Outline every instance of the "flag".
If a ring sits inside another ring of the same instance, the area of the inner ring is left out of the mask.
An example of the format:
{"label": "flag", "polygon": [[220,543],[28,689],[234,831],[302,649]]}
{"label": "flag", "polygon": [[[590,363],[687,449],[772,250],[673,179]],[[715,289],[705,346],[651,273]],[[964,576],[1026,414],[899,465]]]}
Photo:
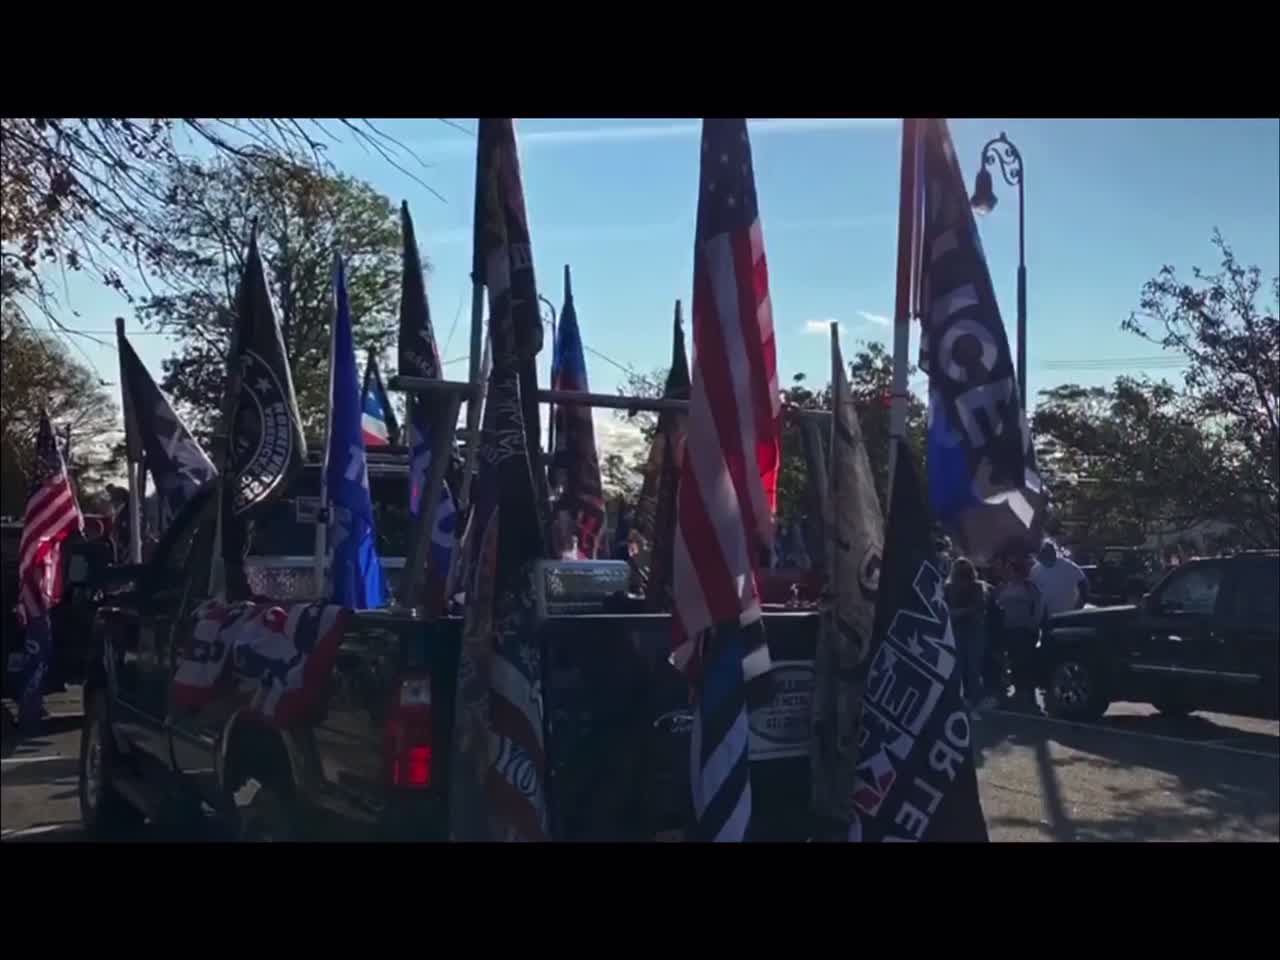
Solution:
{"label": "flag", "polygon": [[821,518],[826,537],[828,599],[820,624],[815,661],[815,684],[812,702],[813,732],[811,743],[813,808],[816,815],[824,821],[835,821],[847,828],[853,817],[852,800],[861,711],[861,689],[852,681],[871,644],[884,540],[883,517],[838,339],[838,328],[832,323],[832,408],[827,508],[830,514]]}
{"label": "flag", "polygon": [[919,366],[929,377],[928,476],[932,508],[966,555],[980,564],[1008,551],[1031,552],[1038,548],[1047,497],[1036,463],[1025,413],[1021,408],[1014,365],[965,185],[945,120],[921,120],[918,198],[924,208],[919,265],[922,329]]}
{"label": "flag", "polygon": [[[488,291],[492,361],[467,538],[466,605],[459,671],[450,811],[454,838],[543,841],[550,836],[543,712],[541,655],[534,632],[530,566],[545,552],[522,391],[536,389],[536,370],[531,364],[541,344],[541,328],[511,120],[481,119],[479,133],[475,262]],[[532,380],[521,379],[527,369],[535,370]]]}
{"label": "flag", "polygon": [[[440,379],[442,369],[433,330],[418,249],[407,203],[401,203],[403,258],[398,340],[398,375],[427,379]],[[430,470],[433,445],[432,404],[436,402],[433,395],[410,392],[406,404],[407,439],[410,455],[409,492],[410,515],[416,518],[423,488]],[[456,539],[456,503],[447,481],[442,485],[432,529],[430,576],[425,588],[427,595],[443,606],[444,592]]]}
{"label": "flag", "polygon": [[745,119],[704,119],[695,248],[693,311],[694,354],[686,452],[681,468],[674,561],[673,663],[691,677],[696,701],[691,775],[698,837],[736,842],[745,838],[751,808],[744,685],[767,672],[771,664],[762,626],[756,575],[762,552],[771,543],[779,454],[780,401],[766,263]]}
{"label": "flag", "polygon": [[224,405],[228,435],[228,469],[224,472],[221,522],[222,554],[228,573],[227,581],[228,597],[239,600],[248,591],[242,565],[247,545],[247,520],[256,509],[275,499],[287,488],[305,461],[305,443],[284,340],[273,309],[258,248],[255,229],[252,234],[240,284]]}
{"label": "flag", "polygon": [[[604,499],[591,406],[560,403],[554,410],[555,446],[552,457],[552,494],[554,501],[552,516],[553,554],[566,557],[571,550],[578,559],[594,559],[597,554],[604,518]],[[572,296],[569,269],[565,266],[565,298],[558,326],[552,365],[552,390],[589,392],[583,347]]]}
{"label": "flag", "polygon": [[330,386],[330,419],[324,463],[329,518],[331,571],[331,601],[357,610],[383,607],[386,599],[382,570],[377,550],[373,507],[369,486],[365,445],[362,431],[351,316],[342,261],[339,256],[335,268],[335,311],[331,339],[332,374]]}
{"label": "flag", "polygon": [[[636,563],[645,573],[645,599],[648,610],[665,610],[670,608],[673,551],[676,529],[676,498],[686,439],[688,414],[673,410],[665,410],[659,413],[657,431],[650,448],[637,507],[636,527],[642,537],[643,551]],[[675,307],[672,360],[663,392],[664,399],[688,400],[690,381],[679,300]]]}
{"label": "flag", "polygon": [[347,607],[321,602],[284,605],[244,602],[229,604],[210,599],[193,611],[190,638],[179,655],[171,687],[172,704],[177,711],[195,713],[216,702],[240,707],[279,730],[315,721],[328,698],[333,665],[351,612]]}
{"label": "flag", "polygon": [[[159,532],[166,528],[182,507],[204,486],[217,478],[217,471],[203,449],[164,396],[121,330],[117,336],[121,375],[121,386],[126,438],[130,462],[144,462],[154,481],[158,498]],[[139,502],[144,500],[145,491],[139,491]]]}
{"label": "flag", "polygon": [[974,767],[970,716],[961,698],[961,672],[944,594],[944,577],[935,565],[931,521],[918,484],[911,449],[899,439],[870,652],[855,672],[854,684],[863,690],[862,717],[852,799],[855,812],[848,838],[865,841],[986,841],[988,837]]}
{"label": "flag", "polygon": [[513,121],[509,118],[481,118],[477,132],[477,180],[474,218],[476,241],[473,246],[472,280],[488,286],[490,303],[490,324],[497,315],[492,305],[496,292],[504,303],[509,298],[527,452],[531,463],[538,521],[544,532],[548,526],[547,505],[551,502],[542,455],[536,360],[543,346],[543,323],[539,310],[530,235]]}
{"label": "flag", "polygon": [[391,445],[398,442],[399,428],[394,410],[382,380],[374,352],[369,350],[361,395],[362,429],[365,447]]}
{"label": "flag", "polygon": [[63,591],[61,545],[71,532],[83,530],[83,520],[72,485],[46,413],[41,410],[36,445],[36,451],[19,544],[18,570],[19,586],[18,617],[24,627],[24,651],[19,709],[21,726],[29,730],[39,723],[41,717],[43,681],[52,657],[52,637],[49,610],[60,601]]}

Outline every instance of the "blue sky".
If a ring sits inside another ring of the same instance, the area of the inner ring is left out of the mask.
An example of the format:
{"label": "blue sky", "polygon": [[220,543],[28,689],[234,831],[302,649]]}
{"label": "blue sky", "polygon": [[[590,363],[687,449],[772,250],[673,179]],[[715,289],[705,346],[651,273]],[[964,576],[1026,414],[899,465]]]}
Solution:
{"label": "blue sky", "polygon": [[[1029,392],[1067,382],[1106,383],[1120,372],[1142,372],[1143,364],[1124,370],[1063,369],[1061,365],[1100,359],[1154,357],[1159,350],[1118,329],[1123,318],[1137,306],[1141,287],[1162,265],[1215,267],[1210,234],[1218,226],[1243,262],[1260,264],[1269,279],[1280,270],[1280,121],[1271,120],[956,119],[949,122],[967,182],[971,183],[983,142],[1005,130],[1026,160]],[[699,152],[699,123],[688,119],[547,119],[517,121],[539,290],[559,306],[564,263],[572,266],[575,301],[585,344],[620,364],[646,371],[667,363],[674,299],[690,302]],[[840,320],[848,354],[863,338],[889,343],[895,272],[900,122],[885,119],[752,121],[752,145],[783,380],[800,371],[825,384],[829,341],[809,321]],[[383,120],[382,124],[430,166],[415,172],[444,196],[444,203],[380,158],[349,142],[330,147],[337,167],[410,204],[420,244],[434,266],[428,289],[437,336],[445,361],[466,356],[475,138],[435,119]],[[979,223],[1007,330],[1013,338],[1017,236],[1017,194],[996,176],[999,207]],[[82,329],[106,330],[124,306],[118,298],[76,278],[68,289]],[[620,370],[591,352],[586,358],[592,389],[612,392],[623,378]],[[173,347],[159,336],[134,340],[153,373]],[[117,379],[114,349],[81,344],[109,381]],[[1153,364],[1146,367],[1155,376],[1178,374]],[[455,363],[448,374],[462,379],[466,364]]]}

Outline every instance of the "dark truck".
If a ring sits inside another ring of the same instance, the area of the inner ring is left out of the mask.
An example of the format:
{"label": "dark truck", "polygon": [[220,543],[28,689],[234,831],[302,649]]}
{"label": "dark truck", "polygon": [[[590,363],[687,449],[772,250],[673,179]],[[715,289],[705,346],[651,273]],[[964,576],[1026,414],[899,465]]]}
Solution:
{"label": "dark truck", "polygon": [[[145,565],[120,568],[100,606],[93,631],[97,650],[86,685],[79,783],[82,818],[91,834],[102,836],[131,819],[198,821],[221,837],[259,840],[300,838],[441,840],[448,836],[449,757],[462,620],[452,616],[429,622],[387,610],[355,612],[343,636],[321,707],[307,721],[282,730],[265,724],[244,708],[187,713],[173,708],[171,682],[192,628],[188,592],[197,528],[213,516],[212,494],[207,492],[185,507]],[[688,739],[691,720],[685,683],[667,661],[671,621],[666,615],[600,612],[563,615],[545,604],[538,635],[543,650],[545,711],[555,839],[648,839],[685,828],[689,822]],[[756,838],[803,839],[808,796],[808,708],[818,614],[776,610],[765,613],[766,630],[775,662],[772,699],[751,712]],[[286,499],[264,526],[267,541],[301,551],[315,527],[307,521],[306,476],[301,494]],[[250,559],[250,581],[269,577],[280,592],[311,577],[311,557],[300,553]],[[371,458],[371,485],[380,484]]]}
{"label": "dark truck", "polygon": [[[64,591],[60,600],[50,611],[53,645],[53,656],[43,685],[46,693],[60,691],[69,685],[82,685],[91,647],[90,639],[94,612],[95,585],[115,561],[115,549],[109,537],[110,519],[95,515],[86,515],[83,534],[74,532],[64,543],[61,556]],[[22,676],[24,631],[16,615],[21,521],[0,521],[0,602],[3,606],[0,639],[4,667],[3,692],[5,698],[17,699]]]}
{"label": "dark truck", "polygon": [[1137,604],[1086,609],[1053,616],[1043,632],[1038,650],[1047,710],[1054,715],[1077,720],[1097,719],[1115,701],[1150,702],[1163,713],[1175,715],[1200,710],[1274,718],[1278,715],[1277,661],[1280,644],[1280,552],[1270,551],[1192,560],[1169,571]]}

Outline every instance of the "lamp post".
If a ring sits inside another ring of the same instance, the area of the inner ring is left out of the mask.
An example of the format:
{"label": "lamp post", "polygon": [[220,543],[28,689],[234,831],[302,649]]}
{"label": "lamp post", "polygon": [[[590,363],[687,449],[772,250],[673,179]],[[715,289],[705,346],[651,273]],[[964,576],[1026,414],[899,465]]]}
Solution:
{"label": "lamp post", "polygon": [[976,214],[985,215],[993,210],[997,202],[993,189],[993,178],[988,168],[998,164],[1006,184],[1017,187],[1019,206],[1018,244],[1019,260],[1017,275],[1017,343],[1016,366],[1020,399],[1023,412],[1027,413],[1026,326],[1026,277],[1024,221],[1024,184],[1022,155],[1002,131],[998,137],[991,140],[983,147],[971,205]]}

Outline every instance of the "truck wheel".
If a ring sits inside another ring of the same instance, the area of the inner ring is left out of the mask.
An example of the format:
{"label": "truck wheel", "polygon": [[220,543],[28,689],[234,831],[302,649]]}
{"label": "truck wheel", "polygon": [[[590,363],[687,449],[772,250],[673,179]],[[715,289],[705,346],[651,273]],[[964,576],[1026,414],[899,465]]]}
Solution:
{"label": "truck wheel", "polygon": [[110,731],[105,693],[97,693],[91,697],[86,709],[82,728],[78,769],[78,790],[82,824],[87,834],[94,839],[103,839],[141,822],[142,816],[115,789],[113,779],[118,758]]}
{"label": "truck wheel", "polygon": [[1087,659],[1072,653],[1066,653],[1055,660],[1049,672],[1048,684],[1045,693],[1045,706],[1051,716],[1077,721],[1091,721],[1102,717],[1110,703],[1102,691],[1102,681],[1093,665]]}

